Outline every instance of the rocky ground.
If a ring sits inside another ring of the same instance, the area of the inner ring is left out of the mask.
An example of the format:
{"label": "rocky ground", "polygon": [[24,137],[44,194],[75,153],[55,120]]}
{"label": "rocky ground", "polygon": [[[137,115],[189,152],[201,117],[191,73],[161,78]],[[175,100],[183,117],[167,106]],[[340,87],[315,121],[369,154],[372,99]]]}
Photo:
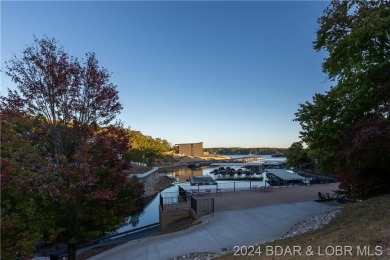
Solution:
{"label": "rocky ground", "polygon": [[[149,196],[161,191],[171,186],[171,185],[175,180],[175,179],[164,175],[160,175],[153,183],[152,185],[145,187],[145,192],[144,196]],[[142,166],[136,165],[132,165],[132,169],[128,172],[131,174],[141,174],[146,172],[152,169],[152,167]]]}
{"label": "rocky ground", "polygon": [[190,259],[197,260],[210,259],[221,255],[219,254],[209,252],[205,252],[203,253],[192,253],[188,254],[173,258],[167,259],[170,260],[179,260]]}
{"label": "rocky ground", "polygon": [[154,182],[151,186],[149,186],[145,187],[145,196],[148,196],[154,194],[163,190],[171,186],[171,185],[175,180],[175,178],[163,175],[160,175]]}
{"label": "rocky ground", "polygon": [[143,166],[132,164],[131,167],[130,171],[128,170],[124,171],[131,174],[141,174],[148,171],[152,169],[152,167],[144,166]]}
{"label": "rocky ground", "polygon": [[318,229],[329,223],[340,211],[342,207],[338,207],[331,209],[319,215],[304,219],[299,222],[292,227],[290,229],[281,239],[296,236],[313,230]]}
{"label": "rocky ground", "polygon": [[170,233],[175,232],[182,230],[189,229],[197,226],[201,224],[205,224],[209,222],[213,219],[213,214],[209,214],[202,216],[197,219],[187,218],[181,219],[177,221],[174,222],[168,226],[168,229],[166,233]]}

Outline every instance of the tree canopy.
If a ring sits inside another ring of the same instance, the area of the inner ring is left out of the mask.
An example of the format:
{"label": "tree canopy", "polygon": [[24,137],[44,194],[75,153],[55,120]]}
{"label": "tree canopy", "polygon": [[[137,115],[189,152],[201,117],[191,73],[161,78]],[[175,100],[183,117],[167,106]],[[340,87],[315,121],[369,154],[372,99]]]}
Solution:
{"label": "tree canopy", "polygon": [[171,150],[172,148],[171,144],[166,140],[145,135],[138,131],[128,129],[128,134],[131,141],[131,148],[126,155],[126,158],[134,162],[140,162],[148,164],[150,166],[154,165],[156,158]]}
{"label": "tree canopy", "polygon": [[261,155],[278,154],[282,153],[287,149],[283,148],[268,148],[270,147],[250,148],[230,147],[219,147],[217,148],[204,148],[205,151],[210,153],[210,154],[231,155],[245,155],[252,154]]}
{"label": "tree canopy", "polygon": [[304,148],[301,142],[294,142],[286,151],[284,154],[285,157],[287,157],[287,165],[291,167],[298,168],[306,168],[312,166],[311,161],[308,156],[308,150]]}
{"label": "tree canopy", "polygon": [[[323,71],[337,84],[324,94],[315,94],[312,101],[301,104],[295,120],[299,121],[302,127],[301,136],[308,148],[316,153],[322,168],[334,170],[340,174],[343,188],[362,196],[368,196],[390,190],[390,160],[389,149],[390,75],[390,1],[333,1],[318,20],[320,27],[317,32],[317,39],[314,43],[314,49],[318,51],[325,50],[330,54],[323,62]],[[383,182],[389,183],[383,186]]]}
{"label": "tree canopy", "polygon": [[131,166],[124,158],[130,147],[130,140],[126,130],[119,125],[108,125],[122,109],[115,85],[110,82],[110,73],[105,69],[100,67],[94,53],[87,53],[85,59],[80,62],[66,53],[53,38],[34,39],[33,44],[25,49],[20,57],[15,56],[7,62],[5,72],[16,84],[17,90],[8,92],[8,96],[3,96],[1,100],[2,133],[1,145],[2,239],[2,252],[9,255],[22,252],[24,257],[32,254],[38,241],[66,243],[68,247],[69,259],[75,259],[76,246],[118,228],[136,207],[134,201],[143,194],[143,184],[123,172]]}

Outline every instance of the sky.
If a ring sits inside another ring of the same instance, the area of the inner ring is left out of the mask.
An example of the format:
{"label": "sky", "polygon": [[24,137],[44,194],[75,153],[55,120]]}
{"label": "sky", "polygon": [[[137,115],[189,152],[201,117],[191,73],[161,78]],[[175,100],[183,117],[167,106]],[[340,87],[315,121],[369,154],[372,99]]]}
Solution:
{"label": "sky", "polygon": [[[33,43],[34,36],[55,38],[69,54],[82,59],[87,52],[95,52],[100,65],[112,73],[111,82],[116,85],[123,108],[117,118],[123,121],[124,126],[156,138],[166,139],[170,144],[203,142],[203,147],[273,147],[286,148],[299,139],[300,124],[293,120],[301,102],[311,101],[314,94],[325,92],[333,84],[322,71],[321,65],[327,53],[314,51],[313,46],[318,28],[317,19],[321,16],[328,3],[323,1],[181,1],[116,1],[112,2],[92,1],[73,1],[65,2],[51,1],[37,2],[1,1],[1,66],[14,55],[20,57],[23,50]],[[1,90],[3,94],[7,88],[15,89],[16,85],[1,72]]]}

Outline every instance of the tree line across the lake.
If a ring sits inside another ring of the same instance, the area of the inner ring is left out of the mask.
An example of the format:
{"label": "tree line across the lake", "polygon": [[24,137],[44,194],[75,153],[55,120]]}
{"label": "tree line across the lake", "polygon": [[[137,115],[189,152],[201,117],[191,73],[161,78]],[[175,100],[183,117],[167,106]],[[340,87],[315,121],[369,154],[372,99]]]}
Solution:
{"label": "tree line across the lake", "polygon": [[[131,166],[130,161],[137,161],[152,164],[158,155],[174,150],[168,141],[144,135],[140,132],[124,128],[121,122],[113,122],[122,109],[116,87],[110,80],[110,73],[99,64],[94,53],[88,53],[80,60],[70,55],[52,38],[37,39],[21,53],[21,57],[15,56],[5,63],[4,73],[15,83],[16,89],[1,98],[1,254],[4,259],[24,259],[32,256],[45,245],[67,244],[68,259],[75,259],[77,246],[112,232],[127,223],[130,215],[138,210],[136,201],[145,193],[143,185],[136,177],[130,178],[127,171]],[[287,157],[289,165],[315,168],[336,173],[341,181],[341,187],[356,196],[363,198],[390,192],[390,1],[332,1],[318,21],[319,27],[314,45],[316,51],[325,50],[329,55],[323,62],[323,70],[335,84],[326,93],[314,95],[313,100],[301,104],[295,115],[302,127],[301,140],[285,150],[277,148],[205,148],[211,154],[282,154]]]}
{"label": "tree line across the lake", "polygon": [[204,151],[210,154],[225,155],[247,155],[251,154],[252,155],[281,155],[287,149],[283,148],[271,148],[267,147],[263,148],[250,148],[230,147],[221,147],[217,148],[204,148]]}

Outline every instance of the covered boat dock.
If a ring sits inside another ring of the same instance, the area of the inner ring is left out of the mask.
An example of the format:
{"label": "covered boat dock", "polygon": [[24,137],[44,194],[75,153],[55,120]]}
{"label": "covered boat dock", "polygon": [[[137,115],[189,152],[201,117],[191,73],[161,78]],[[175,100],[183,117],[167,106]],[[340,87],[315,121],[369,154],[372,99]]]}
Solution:
{"label": "covered boat dock", "polygon": [[283,161],[259,161],[261,162],[243,163],[225,163],[219,162],[210,164],[210,166],[233,167],[232,166],[248,167],[246,166],[253,167],[257,167],[259,170],[260,173],[266,169],[280,169],[284,168],[285,164],[285,162]]}
{"label": "covered boat dock", "polygon": [[280,185],[287,185],[291,184],[293,185],[299,183],[305,183],[306,179],[306,178],[295,173],[294,172],[282,169],[265,169],[266,174],[268,179],[268,183],[273,186]]}
{"label": "covered boat dock", "polygon": [[225,167],[230,166],[242,166],[240,167],[249,166],[255,166],[267,168],[278,167],[283,167],[285,164],[285,162],[281,161],[259,161],[261,162],[243,163],[230,163],[218,162],[210,164],[210,166],[220,166]]}
{"label": "covered boat dock", "polygon": [[190,178],[190,183],[192,186],[197,185],[195,186],[204,185],[217,185],[217,182],[212,178],[208,176],[193,176],[191,177]]}

